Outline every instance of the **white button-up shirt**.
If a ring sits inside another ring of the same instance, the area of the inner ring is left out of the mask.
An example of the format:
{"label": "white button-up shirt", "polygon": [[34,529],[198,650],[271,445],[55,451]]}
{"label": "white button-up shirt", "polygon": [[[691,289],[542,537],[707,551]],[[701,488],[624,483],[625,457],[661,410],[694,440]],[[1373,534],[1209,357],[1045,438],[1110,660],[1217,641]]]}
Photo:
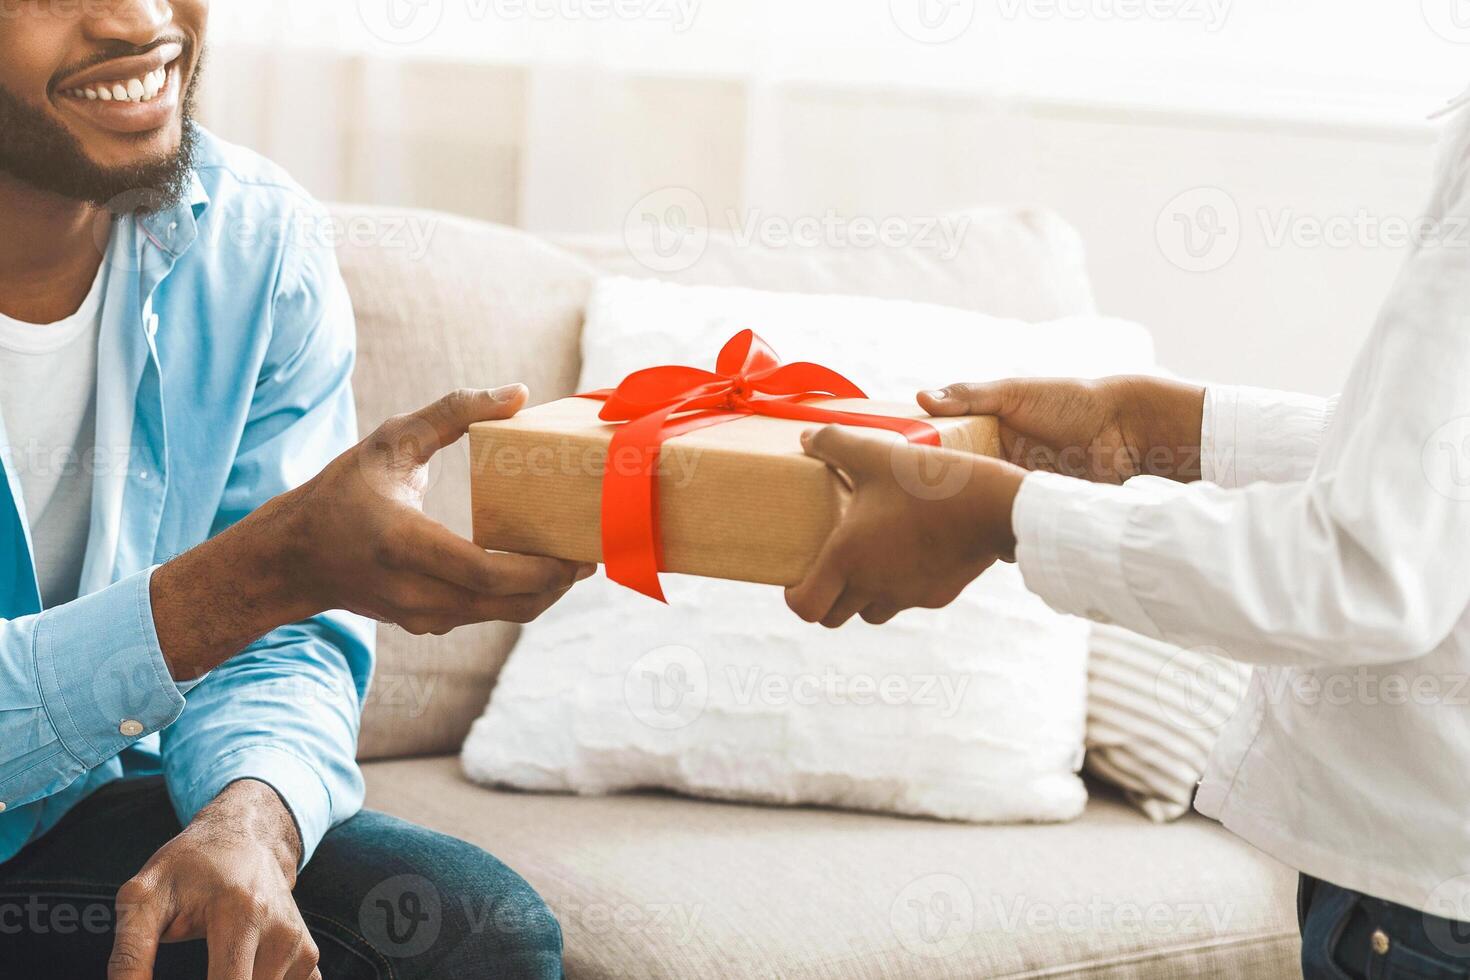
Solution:
{"label": "white button-up shirt", "polygon": [[1192,648],[1206,648],[1257,666],[1245,702],[1223,732],[1198,794],[1196,808],[1286,864],[1324,880],[1441,916],[1470,921],[1470,110],[1461,110],[1450,124],[1424,242],[1414,247],[1338,402],[1233,387],[1208,390],[1202,441],[1204,482],[1188,487],[1148,479],[1113,488],[1040,473],[1026,478],[1014,514],[1020,566],[1030,587],[1055,607]]}

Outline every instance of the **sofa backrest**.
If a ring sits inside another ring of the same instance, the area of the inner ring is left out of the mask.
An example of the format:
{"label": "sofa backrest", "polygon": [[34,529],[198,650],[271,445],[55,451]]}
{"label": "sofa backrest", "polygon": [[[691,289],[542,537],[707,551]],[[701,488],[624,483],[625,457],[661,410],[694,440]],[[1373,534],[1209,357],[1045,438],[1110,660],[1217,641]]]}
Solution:
{"label": "sofa backrest", "polygon": [[[550,401],[571,394],[580,367],[579,340],[584,308],[595,275],[585,263],[523,232],[439,214],[339,206],[333,212],[345,231],[338,255],[358,320],[358,360],[354,381],[360,428],[365,435],[389,416],[420,408],[456,387],[491,387],[518,381],[529,385],[534,402]],[[487,701],[493,681],[516,639],[517,629],[506,624],[465,628],[445,637],[414,637],[393,626],[380,627],[378,669],[364,716],[359,755],[366,759],[440,753],[455,750]],[[467,537],[471,530],[467,441],[435,458],[426,508],[429,515]]]}
{"label": "sofa backrest", "polygon": [[[559,247],[524,232],[434,213],[340,206],[334,212],[346,231],[339,255],[358,319],[359,358],[355,381],[360,424],[365,434],[389,416],[421,407],[454,387],[526,382],[537,403],[572,394],[579,369],[579,339],[587,298],[598,274],[652,277],[622,236],[562,240]],[[785,292],[825,292],[933,302],[1034,322],[1095,311],[1082,242],[1073,228],[1051,211],[1029,208],[987,208],[959,214],[948,227],[964,229],[953,249],[935,248],[931,239],[906,248],[765,247],[713,235],[695,264],[657,277],[690,284],[731,285]],[[462,629],[449,636],[416,638],[388,625],[380,630],[378,671],[364,717],[359,756],[369,759],[457,752],[472,722],[481,712],[519,631],[495,625]],[[468,537],[470,530],[468,455],[463,444],[437,460],[426,510],[436,519]]]}

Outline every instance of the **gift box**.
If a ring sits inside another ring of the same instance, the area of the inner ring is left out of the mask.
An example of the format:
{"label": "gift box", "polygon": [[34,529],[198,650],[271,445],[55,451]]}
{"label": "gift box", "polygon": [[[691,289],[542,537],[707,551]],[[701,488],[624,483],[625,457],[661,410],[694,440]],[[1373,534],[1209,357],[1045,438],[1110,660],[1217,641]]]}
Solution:
{"label": "gift box", "polygon": [[[799,583],[839,520],[847,490],[837,472],[802,451],[801,433],[833,422],[889,430],[911,441],[989,455],[999,454],[998,423],[991,417],[929,418],[917,406],[868,401],[852,382],[815,364],[783,364],[748,330],[732,340],[721,353],[715,373],[680,367],[653,368],[629,377],[616,389],[565,399],[524,411],[513,419],[472,425],[470,441],[475,543],[486,549],[604,563],[611,578],[661,600],[656,576],[662,571],[783,586]],[[945,493],[946,472],[908,474],[917,494]]]}

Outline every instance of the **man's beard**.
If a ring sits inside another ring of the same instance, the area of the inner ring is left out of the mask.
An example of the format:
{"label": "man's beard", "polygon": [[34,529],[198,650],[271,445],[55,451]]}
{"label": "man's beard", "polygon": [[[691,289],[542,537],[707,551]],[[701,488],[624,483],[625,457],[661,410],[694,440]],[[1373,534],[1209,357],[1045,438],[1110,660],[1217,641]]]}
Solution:
{"label": "man's beard", "polygon": [[21,101],[0,85],[0,172],[42,191],[106,208],[116,213],[159,212],[180,204],[189,191],[199,134],[194,123],[195,93],[200,74],[198,65],[182,98],[180,145],[168,155],[121,167],[101,167],[88,157],[79,139],[45,112]]}

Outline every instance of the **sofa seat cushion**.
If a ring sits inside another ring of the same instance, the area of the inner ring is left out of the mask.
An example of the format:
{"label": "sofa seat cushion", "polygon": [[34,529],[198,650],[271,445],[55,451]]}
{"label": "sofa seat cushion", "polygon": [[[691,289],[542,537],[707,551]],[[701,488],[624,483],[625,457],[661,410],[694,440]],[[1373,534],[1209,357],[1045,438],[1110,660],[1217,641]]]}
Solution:
{"label": "sofa seat cushion", "polygon": [[490,791],[466,782],[454,758],[370,763],[367,805],[476,843],[510,865],[538,889],[563,924],[568,975],[574,980],[613,978],[768,977],[861,980],[882,978],[1153,977],[1299,977],[1293,873],[1198,815],[1161,827],[1114,799],[1094,799],[1083,818],[1071,824],[978,827],[850,813],[709,803],[655,795],[585,798]]}

